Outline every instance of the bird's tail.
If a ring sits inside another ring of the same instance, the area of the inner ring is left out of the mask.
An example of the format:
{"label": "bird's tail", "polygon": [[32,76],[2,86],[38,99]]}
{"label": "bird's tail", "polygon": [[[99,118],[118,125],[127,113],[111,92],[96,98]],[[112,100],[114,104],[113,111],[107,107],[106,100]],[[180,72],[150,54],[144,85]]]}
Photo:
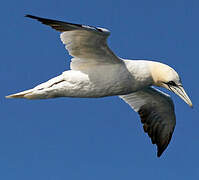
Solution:
{"label": "bird's tail", "polygon": [[[18,98],[35,99],[45,99],[59,97],[61,96],[59,91],[59,87],[60,85],[64,80],[63,75],[59,75],[61,76],[58,76],[49,80],[48,81],[41,84],[31,89],[27,90],[14,94],[12,94],[5,97],[7,98]],[[58,90],[57,88],[58,85]]]}
{"label": "bird's tail", "polygon": [[32,99],[30,95],[31,94],[33,93],[33,89],[28,89],[30,90],[26,90],[15,94],[12,94],[5,97],[7,98],[23,98]]}

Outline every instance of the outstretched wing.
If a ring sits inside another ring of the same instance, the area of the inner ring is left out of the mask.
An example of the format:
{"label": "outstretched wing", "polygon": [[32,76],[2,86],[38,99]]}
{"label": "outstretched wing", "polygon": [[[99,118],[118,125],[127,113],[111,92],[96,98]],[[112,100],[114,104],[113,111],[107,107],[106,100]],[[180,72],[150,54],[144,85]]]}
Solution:
{"label": "outstretched wing", "polygon": [[144,131],[148,134],[151,139],[152,143],[157,145],[157,156],[160,157],[163,152],[167,147],[170,141],[175,127],[176,121],[174,109],[174,105],[172,99],[166,94],[156,89],[150,87],[143,90],[141,90],[137,92],[126,95],[119,96],[123,99],[123,100],[131,106],[135,111],[139,113],[143,127]]}
{"label": "outstretched wing", "polygon": [[107,44],[107,39],[110,34],[110,33],[107,29],[83,25],[70,23],[54,20],[43,18],[38,17],[30,15],[25,16],[37,20],[43,23],[43,24],[51,26],[54,29],[58,31],[62,32],[60,36],[62,41],[66,46],[66,48],[69,52],[70,55],[74,57],[72,60],[71,65],[71,69],[83,69],[89,67],[89,69],[92,65],[107,64],[114,64],[123,62],[110,50],[110,49]]}

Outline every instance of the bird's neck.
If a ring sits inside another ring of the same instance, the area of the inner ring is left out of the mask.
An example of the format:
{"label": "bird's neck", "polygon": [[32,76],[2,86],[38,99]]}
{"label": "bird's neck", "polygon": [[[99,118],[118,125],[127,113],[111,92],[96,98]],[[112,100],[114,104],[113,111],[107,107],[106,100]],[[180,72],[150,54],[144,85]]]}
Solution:
{"label": "bird's neck", "polygon": [[149,86],[151,86],[153,83],[153,79],[151,74],[150,65],[150,61],[140,60],[124,60],[124,62],[128,70],[131,74],[133,78],[134,80],[135,78],[135,82],[137,82],[140,87]]}

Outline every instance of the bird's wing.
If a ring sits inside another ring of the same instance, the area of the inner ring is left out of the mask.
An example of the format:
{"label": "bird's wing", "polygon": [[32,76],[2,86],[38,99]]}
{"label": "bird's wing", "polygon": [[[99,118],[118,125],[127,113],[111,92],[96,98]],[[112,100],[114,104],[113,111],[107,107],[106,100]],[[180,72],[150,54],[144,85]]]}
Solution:
{"label": "bird's wing", "polygon": [[110,50],[110,49],[107,44],[107,39],[110,34],[110,33],[107,29],[83,25],[78,24],[74,24],[60,21],[37,17],[31,15],[27,15],[25,16],[37,20],[46,25],[50,26],[54,29],[58,31],[62,32],[60,36],[62,41],[66,46],[66,48],[69,52],[70,55],[73,56],[71,64],[71,69],[78,69],[78,70],[86,68],[89,66],[89,68],[94,65],[105,64],[114,64],[123,62]]}
{"label": "bird's wing", "polygon": [[160,157],[163,152],[167,147],[170,141],[175,127],[176,121],[173,102],[169,95],[166,94],[156,89],[149,87],[131,94],[125,95],[120,96],[123,100],[131,106],[135,111],[139,113],[143,126],[144,132],[148,133],[148,134],[151,139],[152,143],[157,145],[157,156]]}

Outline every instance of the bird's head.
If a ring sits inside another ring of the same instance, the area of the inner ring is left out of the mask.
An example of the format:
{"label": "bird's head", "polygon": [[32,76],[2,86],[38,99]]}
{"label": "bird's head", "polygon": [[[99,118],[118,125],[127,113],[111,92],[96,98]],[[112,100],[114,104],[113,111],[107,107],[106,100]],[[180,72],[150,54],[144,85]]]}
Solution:
{"label": "bird's head", "polygon": [[181,98],[191,107],[192,107],[192,103],[190,99],[186,93],[182,85],[181,80],[177,72],[172,68],[167,65],[161,63],[155,62],[153,63],[152,63],[150,67],[151,67],[151,72],[153,80],[153,85],[166,88],[167,89],[173,92],[179,96]]}

